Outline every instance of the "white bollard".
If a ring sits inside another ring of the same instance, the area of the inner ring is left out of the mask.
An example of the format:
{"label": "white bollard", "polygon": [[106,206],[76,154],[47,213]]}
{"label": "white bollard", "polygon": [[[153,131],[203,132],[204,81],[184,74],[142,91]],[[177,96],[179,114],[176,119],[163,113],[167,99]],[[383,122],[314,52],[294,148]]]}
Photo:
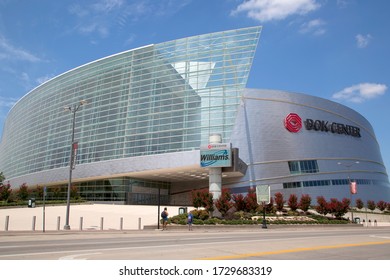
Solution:
{"label": "white bollard", "polygon": [[61,230],[60,229],[60,221],[61,217],[59,215],[57,218],[57,231]]}
{"label": "white bollard", "polygon": [[8,231],[9,225],[9,216],[6,216],[5,221],[5,231]]}
{"label": "white bollard", "polygon": [[32,231],[35,231],[36,220],[36,216],[33,216],[32,221]]}

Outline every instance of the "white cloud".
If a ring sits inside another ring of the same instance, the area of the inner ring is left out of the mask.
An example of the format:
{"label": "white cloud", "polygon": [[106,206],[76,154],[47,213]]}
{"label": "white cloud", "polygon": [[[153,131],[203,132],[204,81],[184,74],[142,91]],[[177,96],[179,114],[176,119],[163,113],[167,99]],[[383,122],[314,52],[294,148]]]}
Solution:
{"label": "white cloud", "polygon": [[163,1],[141,0],[136,1],[114,0],[99,0],[92,4],[74,4],[68,7],[68,12],[75,17],[77,22],[74,29],[82,35],[98,34],[102,37],[108,37],[113,29],[117,27],[125,28],[130,23],[142,20],[146,20],[152,17],[171,16],[190,3],[190,0],[175,0]]}
{"label": "white cloud", "polygon": [[70,14],[75,15],[78,17],[83,17],[88,16],[89,12],[88,10],[84,8],[79,4],[74,4],[70,6],[69,6],[68,10]]}
{"label": "white cloud", "polygon": [[325,21],[324,21],[320,19],[315,19],[301,25],[300,33],[310,33],[316,35],[322,35],[326,33],[326,30],[324,26],[326,25]]}
{"label": "white cloud", "polygon": [[373,37],[369,34],[365,35],[359,34],[355,36],[358,48],[366,48],[370,42],[372,38]]}
{"label": "white cloud", "polygon": [[5,38],[0,34],[0,60],[6,60],[4,59],[11,60],[18,60],[32,62],[38,62],[42,60],[38,57],[29,52],[22,49],[14,46]]}
{"label": "white cloud", "polygon": [[115,23],[115,19],[122,13],[122,7],[124,4],[124,0],[100,0],[92,4],[74,4],[68,7],[68,12],[76,17],[78,23],[76,25],[75,29],[81,34],[87,35],[96,33],[100,35],[100,37],[108,37],[110,33],[110,30]]}
{"label": "white cloud", "polygon": [[315,1],[317,0],[248,0],[238,6],[231,14],[234,15],[238,13],[245,12],[249,18],[264,22],[268,21],[277,20],[282,20],[292,15],[298,14],[299,15],[303,15],[313,11],[319,8],[320,4]]}
{"label": "white cloud", "polygon": [[15,98],[5,97],[0,96],[0,110],[3,109],[8,109],[12,107],[12,106],[19,100]]}
{"label": "white cloud", "polygon": [[361,103],[367,100],[375,98],[385,94],[388,87],[384,84],[370,83],[363,83],[355,85],[346,88],[332,95],[333,98],[339,100],[344,100],[355,103]]}
{"label": "white cloud", "polygon": [[39,85],[53,78],[55,76],[53,75],[44,75],[46,76],[38,77],[36,80],[36,81],[38,84]]}
{"label": "white cloud", "polygon": [[120,8],[121,8],[124,3],[124,1],[122,0],[102,0],[98,2],[92,5],[92,6],[96,11],[103,12],[108,12],[115,9]]}
{"label": "white cloud", "polygon": [[125,42],[125,45],[130,45],[135,41],[136,37],[136,35],[134,34],[130,34]]}
{"label": "white cloud", "polygon": [[349,4],[348,0],[337,0],[337,6],[340,8],[346,8]]}

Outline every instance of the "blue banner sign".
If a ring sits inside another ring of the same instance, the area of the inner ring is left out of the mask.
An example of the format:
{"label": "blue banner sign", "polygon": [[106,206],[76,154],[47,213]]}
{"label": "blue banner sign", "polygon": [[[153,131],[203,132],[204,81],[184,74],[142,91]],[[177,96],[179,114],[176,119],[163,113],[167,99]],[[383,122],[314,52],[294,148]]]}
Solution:
{"label": "blue banner sign", "polygon": [[220,143],[216,144],[209,144],[205,146],[201,146],[200,153],[200,163],[201,167],[230,167],[232,164],[232,159],[231,144],[229,143]]}

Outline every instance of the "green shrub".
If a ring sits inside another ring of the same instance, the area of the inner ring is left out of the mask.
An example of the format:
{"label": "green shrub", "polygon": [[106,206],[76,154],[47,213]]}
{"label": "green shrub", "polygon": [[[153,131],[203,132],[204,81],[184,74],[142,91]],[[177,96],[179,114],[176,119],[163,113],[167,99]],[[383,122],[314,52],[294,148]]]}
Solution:
{"label": "green shrub", "polygon": [[213,225],[220,224],[221,222],[221,220],[217,218],[212,218],[208,219],[202,222],[206,225]]}
{"label": "green shrub", "polygon": [[193,222],[194,225],[203,225],[204,223],[204,221],[199,219],[194,219]]}

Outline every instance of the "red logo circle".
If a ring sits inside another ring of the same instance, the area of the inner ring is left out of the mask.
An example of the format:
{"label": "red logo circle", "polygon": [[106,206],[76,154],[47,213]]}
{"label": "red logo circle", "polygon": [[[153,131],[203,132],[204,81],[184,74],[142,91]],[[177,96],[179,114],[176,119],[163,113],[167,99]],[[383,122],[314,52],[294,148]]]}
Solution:
{"label": "red logo circle", "polygon": [[285,128],[291,132],[295,133],[299,131],[302,127],[302,121],[299,115],[295,113],[289,113],[291,114],[287,115],[284,121]]}

